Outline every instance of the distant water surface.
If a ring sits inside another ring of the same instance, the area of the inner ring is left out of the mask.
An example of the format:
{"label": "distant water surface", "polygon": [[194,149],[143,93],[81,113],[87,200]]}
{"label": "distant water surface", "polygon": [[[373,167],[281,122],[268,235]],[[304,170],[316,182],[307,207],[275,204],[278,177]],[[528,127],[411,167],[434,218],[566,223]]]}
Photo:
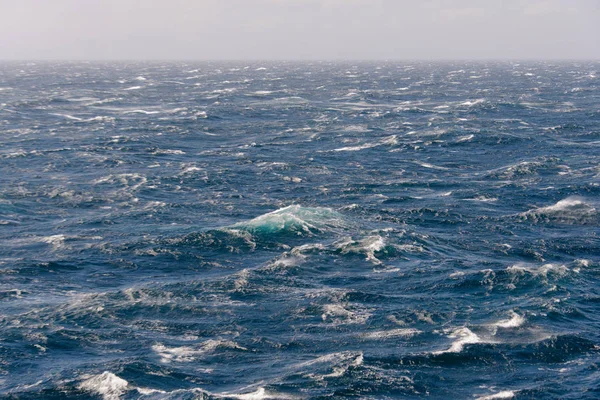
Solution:
{"label": "distant water surface", "polygon": [[406,399],[598,399],[600,393],[600,62],[452,63],[239,63],[3,63],[0,73],[0,397],[10,399]]}

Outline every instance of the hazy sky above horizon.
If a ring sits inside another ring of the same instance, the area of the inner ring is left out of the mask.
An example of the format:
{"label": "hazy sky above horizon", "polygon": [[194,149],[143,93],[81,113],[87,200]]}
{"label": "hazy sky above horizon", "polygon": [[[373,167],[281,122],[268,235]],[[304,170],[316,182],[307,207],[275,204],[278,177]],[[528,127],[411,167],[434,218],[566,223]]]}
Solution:
{"label": "hazy sky above horizon", "polygon": [[0,59],[212,59],[535,59],[600,59],[600,0],[364,0],[0,0]]}

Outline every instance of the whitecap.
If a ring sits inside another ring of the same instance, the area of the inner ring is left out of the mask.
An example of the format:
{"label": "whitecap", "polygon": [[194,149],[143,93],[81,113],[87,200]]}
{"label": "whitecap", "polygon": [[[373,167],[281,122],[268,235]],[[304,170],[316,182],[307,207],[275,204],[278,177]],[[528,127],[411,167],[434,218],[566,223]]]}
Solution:
{"label": "whitecap", "polygon": [[511,311],[511,318],[507,320],[502,320],[495,323],[491,324],[493,327],[504,328],[516,328],[522,326],[525,322],[525,318],[522,316],[513,311]]}
{"label": "whitecap", "polygon": [[101,395],[104,400],[118,400],[126,391],[128,387],[128,382],[125,380],[108,371],[106,371],[99,375],[89,377],[78,385],[79,389]]}
{"label": "whitecap", "polygon": [[419,161],[415,161],[414,163],[423,167],[431,169],[444,170],[449,170],[449,168],[437,166],[433,165],[429,163]]}
{"label": "whitecap", "polygon": [[510,274],[514,276],[520,276],[528,274],[535,277],[541,277],[547,279],[550,275],[554,275],[560,277],[564,276],[570,271],[565,265],[555,264],[550,263],[542,265],[538,267],[529,265],[524,263],[518,263],[507,268],[506,271]]}
{"label": "whitecap", "polygon": [[597,209],[591,204],[578,197],[570,197],[559,201],[555,204],[550,206],[533,209],[520,214],[523,218],[536,222],[553,221],[570,224],[582,224],[595,223],[599,222],[599,217]]}
{"label": "whitecap", "polygon": [[460,103],[459,105],[471,107],[485,102],[486,100],[482,98],[481,99],[471,100]]}
{"label": "whitecap", "polygon": [[212,339],[207,341],[206,341],[195,347],[190,346],[172,347],[168,347],[159,343],[152,346],[152,350],[158,355],[163,363],[178,362],[192,362],[197,358],[207,353],[213,352],[219,348],[243,350],[247,350],[247,349],[230,340]]}
{"label": "whitecap", "polygon": [[266,389],[261,387],[254,392],[242,394],[230,394],[224,393],[217,395],[219,397],[230,398],[242,400],[256,400],[279,399],[285,399],[290,398],[278,393],[270,393],[266,391]]}
{"label": "whitecap", "polygon": [[285,232],[299,235],[316,233],[332,227],[341,227],[345,226],[343,218],[340,214],[329,208],[317,207],[302,207],[298,205],[291,205],[272,212],[267,213],[248,221],[235,224],[227,228],[246,230],[252,233],[269,234]]}
{"label": "whitecap", "polygon": [[465,345],[472,344],[481,343],[481,338],[466,327],[461,327],[453,330],[448,336],[449,338],[456,339],[447,350],[443,350],[434,352],[432,354],[454,353],[458,353],[462,351]]}
{"label": "whitecap", "polygon": [[376,143],[368,143],[363,145],[355,146],[351,146],[334,149],[334,151],[338,152],[347,151],[359,151],[365,149],[372,148],[378,146],[378,144]]}
{"label": "whitecap", "polygon": [[62,234],[57,234],[59,235],[54,235],[45,237],[41,237],[39,241],[52,245],[54,251],[55,250],[60,250],[58,249],[64,248],[64,244],[66,237],[66,236]]}
{"label": "whitecap", "polygon": [[401,337],[408,338],[422,333],[420,330],[412,328],[400,328],[384,331],[379,331],[369,332],[361,335],[362,338],[376,340],[382,339],[383,340],[393,338]]}
{"label": "whitecap", "polygon": [[349,237],[340,240],[333,244],[335,248],[343,254],[356,253],[365,255],[367,261],[370,261],[376,264],[381,264],[381,261],[376,257],[375,253],[384,250],[387,245],[385,239],[377,234],[372,236],[368,236],[358,241],[356,241]]}
{"label": "whitecap", "polygon": [[349,310],[340,304],[328,304],[323,307],[323,313],[321,317],[324,322],[330,322],[334,325],[357,324],[363,324],[371,317],[371,313],[363,309],[355,310]]}
{"label": "whitecap", "polygon": [[510,399],[514,398],[515,394],[515,392],[511,391],[504,391],[493,394],[479,397],[477,397],[476,400],[493,400]]}

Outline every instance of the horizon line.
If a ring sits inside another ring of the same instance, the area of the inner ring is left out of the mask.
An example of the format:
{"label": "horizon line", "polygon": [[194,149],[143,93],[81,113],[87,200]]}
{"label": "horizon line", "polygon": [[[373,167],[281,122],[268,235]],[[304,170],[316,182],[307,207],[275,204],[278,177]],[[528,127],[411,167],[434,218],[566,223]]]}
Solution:
{"label": "horizon line", "polygon": [[211,59],[157,58],[134,58],[130,59],[124,58],[92,58],[88,59],[84,58],[8,58],[6,59],[0,58],[0,62],[80,62],[84,63],[105,62],[333,62],[423,62],[524,62],[600,62],[600,58],[454,58],[398,58],[348,59],[344,58],[334,59],[287,59],[283,58],[279,59],[275,58],[271,59],[235,59],[233,58]]}

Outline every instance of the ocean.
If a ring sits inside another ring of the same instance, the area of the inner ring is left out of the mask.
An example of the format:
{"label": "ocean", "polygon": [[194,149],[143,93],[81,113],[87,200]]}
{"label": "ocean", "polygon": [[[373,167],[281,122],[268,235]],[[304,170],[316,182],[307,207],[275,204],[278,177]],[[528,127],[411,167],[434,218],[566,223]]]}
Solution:
{"label": "ocean", "polygon": [[600,62],[161,62],[3,62],[0,67],[0,398],[11,399],[577,399],[600,399]]}

